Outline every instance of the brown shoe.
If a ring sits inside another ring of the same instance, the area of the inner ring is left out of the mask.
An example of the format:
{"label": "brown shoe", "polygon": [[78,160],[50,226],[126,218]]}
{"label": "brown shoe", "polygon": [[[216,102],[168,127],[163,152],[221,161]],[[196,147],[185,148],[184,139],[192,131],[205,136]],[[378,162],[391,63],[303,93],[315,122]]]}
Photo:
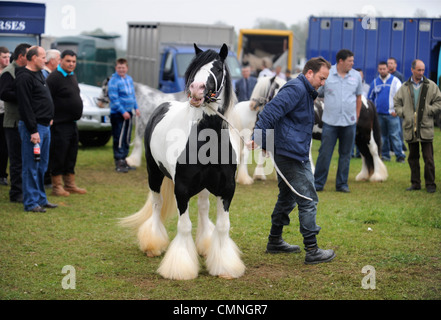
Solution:
{"label": "brown shoe", "polygon": [[63,175],[64,187],[65,190],[71,193],[83,194],[87,193],[87,190],[82,188],[77,187],[75,183],[75,175],[73,174],[66,174],[68,175]]}
{"label": "brown shoe", "polygon": [[62,182],[62,176],[60,175],[56,175],[58,176],[51,176],[52,186],[52,195],[57,196],[64,196],[66,197],[70,195],[70,193],[66,191],[63,187]]}

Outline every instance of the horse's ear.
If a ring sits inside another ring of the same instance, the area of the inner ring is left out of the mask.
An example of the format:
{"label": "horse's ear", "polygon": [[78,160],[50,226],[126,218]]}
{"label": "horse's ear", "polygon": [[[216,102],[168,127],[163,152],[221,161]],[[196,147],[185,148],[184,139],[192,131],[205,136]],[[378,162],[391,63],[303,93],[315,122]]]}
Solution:
{"label": "horse's ear", "polygon": [[224,43],[221,48],[220,52],[219,53],[221,60],[224,61],[228,55],[228,48],[226,44]]}
{"label": "horse's ear", "polygon": [[200,49],[196,44],[197,43],[194,43],[195,53],[197,56],[198,54],[203,52],[204,51]]}

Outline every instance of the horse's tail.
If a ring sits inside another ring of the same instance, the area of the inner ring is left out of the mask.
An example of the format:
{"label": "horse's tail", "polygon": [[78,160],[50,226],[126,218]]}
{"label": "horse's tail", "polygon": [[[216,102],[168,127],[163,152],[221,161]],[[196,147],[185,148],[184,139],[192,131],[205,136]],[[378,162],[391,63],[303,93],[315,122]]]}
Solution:
{"label": "horse's tail", "polygon": [[[170,217],[177,213],[177,208],[175,199],[174,194],[174,184],[172,180],[165,177],[161,186],[162,205],[161,210],[161,221],[164,222]],[[151,217],[153,212],[153,195],[151,191],[148,196],[147,200],[145,204],[139,211],[134,214],[124,218],[120,219],[120,225],[128,228],[137,231],[141,225]]]}
{"label": "horse's tail", "polygon": [[378,114],[375,106],[373,106],[373,118],[372,127],[374,139],[378,147],[378,151],[380,155],[381,153],[382,148],[381,139],[381,132],[380,125],[378,117]]}

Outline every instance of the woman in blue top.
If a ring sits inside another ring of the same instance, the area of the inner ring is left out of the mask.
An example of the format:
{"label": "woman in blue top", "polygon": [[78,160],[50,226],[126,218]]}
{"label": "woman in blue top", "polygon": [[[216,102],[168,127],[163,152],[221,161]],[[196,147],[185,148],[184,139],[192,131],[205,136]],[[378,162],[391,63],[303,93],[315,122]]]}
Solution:
{"label": "woman in blue top", "polygon": [[133,79],[127,74],[128,70],[128,64],[126,59],[120,58],[116,62],[115,72],[109,80],[108,89],[108,94],[110,101],[111,114],[110,115],[112,127],[113,141],[113,148],[116,171],[119,172],[127,173],[129,169],[134,169],[127,165],[126,158],[128,154],[132,128],[133,111],[138,117],[140,113],[136,100]]}

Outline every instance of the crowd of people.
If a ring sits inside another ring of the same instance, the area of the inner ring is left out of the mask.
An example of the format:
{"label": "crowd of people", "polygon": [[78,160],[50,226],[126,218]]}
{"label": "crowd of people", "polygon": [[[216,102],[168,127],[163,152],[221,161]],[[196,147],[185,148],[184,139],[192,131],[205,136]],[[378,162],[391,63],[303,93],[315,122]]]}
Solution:
{"label": "crowd of people", "polygon": [[[22,203],[25,211],[36,212],[46,212],[46,209],[53,209],[58,206],[48,201],[45,187],[52,187],[52,195],[66,197],[73,193],[86,194],[87,190],[76,185],[75,172],[79,143],[79,134],[76,121],[81,118],[83,111],[83,104],[77,79],[74,71],[77,63],[77,53],[71,50],[58,51],[54,49],[46,50],[41,47],[22,43],[17,46],[11,56],[8,48],[0,46],[0,184],[6,186],[10,184],[9,201],[16,203]],[[117,172],[126,172],[131,169],[125,161],[128,151],[130,139],[132,111],[139,115],[134,92],[133,80],[127,74],[128,67],[126,59],[120,59],[116,62],[115,73],[109,81],[109,93],[114,141],[114,155]],[[9,184],[7,169],[9,160]]]}
{"label": "crowd of people", "polygon": [[[411,185],[407,191],[421,190],[419,156],[420,144],[425,165],[424,176],[427,193],[436,192],[434,159],[433,155],[434,117],[441,109],[441,92],[436,84],[424,76],[425,67],[423,61],[415,59],[410,67],[412,75],[406,82],[396,70],[396,60],[392,57],[386,62],[378,62],[378,75],[369,86],[363,83],[361,72],[353,69],[354,55],[350,50],[342,49],[336,54],[336,63],[332,66],[323,58],[314,58],[308,61],[300,75],[286,83],[275,97],[268,103],[260,114],[256,123],[252,140],[248,144],[250,150],[260,146],[265,151],[273,151],[276,164],[290,185],[313,201],[306,201],[302,196],[295,194],[278,174],[279,193],[271,218],[271,227],[268,238],[267,253],[285,253],[300,252],[299,246],[286,243],[282,237],[283,227],[289,225],[291,212],[297,205],[299,213],[300,228],[306,253],[305,264],[313,264],[332,261],[336,255],[332,249],[324,250],[318,247],[317,236],[321,228],[316,223],[316,218],[318,198],[317,193],[323,190],[327,180],[333,152],[338,139],[338,166],[336,176],[336,192],[349,193],[348,179],[351,156],[353,149],[356,127],[362,104],[362,94],[373,102],[377,110],[382,134],[382,146],[381,153],[383,160],[390,161],[391,148],[399,163],[404,163],[404,140],[408,143],[409,150],[408,161],[411,171]],[[321,144],[314,174],[312,172],[308,154],[314,123],[313,100],[320,94],[324,95],[323,127]],[[274,130],[274,150],[266,150],[266,130]],[[288,135],[287,131],[295,134]]]}

